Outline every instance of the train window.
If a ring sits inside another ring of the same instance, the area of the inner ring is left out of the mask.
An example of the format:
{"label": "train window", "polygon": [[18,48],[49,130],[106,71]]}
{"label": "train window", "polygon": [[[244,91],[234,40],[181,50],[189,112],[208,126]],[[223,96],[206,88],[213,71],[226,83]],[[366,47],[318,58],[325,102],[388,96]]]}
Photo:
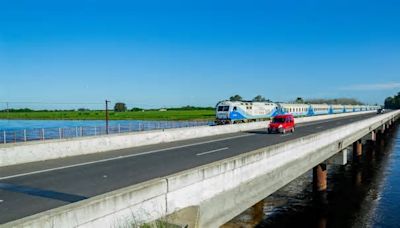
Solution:
{"label": "train window", "polygon": [[229,111],[229,106],[224,106],[223,111]]}
{"label": "train window", "polygon": [[233,109],[233,111],[236,111],[237,109],[236,105]]}
{"label": "train window", "polygon": [[223,106],[218,106],[218,111],[223,111]]}

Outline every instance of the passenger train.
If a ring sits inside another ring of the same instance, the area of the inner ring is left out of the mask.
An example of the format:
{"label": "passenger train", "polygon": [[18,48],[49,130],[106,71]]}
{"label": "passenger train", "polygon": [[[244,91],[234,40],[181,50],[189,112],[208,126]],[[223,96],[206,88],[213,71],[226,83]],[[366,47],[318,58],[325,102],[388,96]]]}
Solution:
{"label": "passenger train", "polygon": [[271,118],[279,114],[285,114],[289,113],[294,115],[296,117],[320,115],[329,114],[344,113],[366,111],[379,109],[381,106],[361,105],[343,105],[313,104],[300,104],[282,103],[264,102],[242,101],[222,101],[216,104],[216,124],[222,124],[257,121]]}

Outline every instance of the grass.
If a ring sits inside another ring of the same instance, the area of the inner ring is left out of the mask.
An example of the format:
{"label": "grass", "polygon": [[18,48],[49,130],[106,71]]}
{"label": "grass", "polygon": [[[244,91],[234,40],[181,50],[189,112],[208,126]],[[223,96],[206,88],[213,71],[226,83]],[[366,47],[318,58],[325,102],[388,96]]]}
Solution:
{"label": "grass", "polygon": [[138,227],[143,228],[179,228],[182,227],[177,225],[171,224],[169,223],[164,221],[158,220],[157,221],[150,223],[143,224],[140,226]]}
{"label": "grass", "polygon": [[[110,120],[215,120],[215,110],[211,109],[203,109],[201,110],[178,110],[158,111],[154,110],[150,111],[134,111],[118,112],[110,111],[109,114]],[[0,112],[0,119],[14,119],[49,120],[105,120],[105,111],[42,111],[35,111],[33,112]]]}

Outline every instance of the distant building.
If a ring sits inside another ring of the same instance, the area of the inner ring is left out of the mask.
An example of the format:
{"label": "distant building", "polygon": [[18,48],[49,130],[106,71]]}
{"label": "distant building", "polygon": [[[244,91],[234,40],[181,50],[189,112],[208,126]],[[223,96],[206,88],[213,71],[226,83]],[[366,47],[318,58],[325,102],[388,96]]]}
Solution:
{"label": "distant building", "polygon": [[162,112],[166,111],[168,110],[164,108],[158,110]]}

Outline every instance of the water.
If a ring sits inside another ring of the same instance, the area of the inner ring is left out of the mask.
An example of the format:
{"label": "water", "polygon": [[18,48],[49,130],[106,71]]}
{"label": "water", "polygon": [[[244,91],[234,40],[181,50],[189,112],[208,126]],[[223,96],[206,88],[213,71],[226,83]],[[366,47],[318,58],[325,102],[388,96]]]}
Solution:
{"label": "water", "polygon": [[349,158],[350,162],[345,166],[328,166],[328,190],[323,194],[317,194],[312,192],[312,171],[308,172],[246,211],[223,226],[224,227],[316,227],[320,228],[331,227],[400,227],[400,130],[397,129],[385,139],[385,146],[364,146],[363,159],[359,162],[352,162],[351,154]]}
{"label": "water", "polygon": [[[10,131],[15,130],[31,129],[48,128],[58,128],[81,127],[97,127],[106,125],[104,120],[8,120],[0,119],[0,131],[6,130]],[[132,120],[110,120],[109,123],[110,126],[116,126],[120,125],[122,126],[133,125],[133,126],[141,124],[144,125],[148,124],[148,125],[166,124],[179,126],[184,125],[190,123],[201,123],[208,124],[208,121],[154,121]]]}
{"label": "water", "polygon": [[[103,120],[0,120],[0,124],[1,142],[11,143],[15,142],[41,140],[77,137],[99,135],[106,134],[105,121]],[[136,131],[142,131],[158,129],[164,129],[211,125],[211,122],[203,121],[153,121],[131,120],[110,120],[108,131],[110,134]]]}

